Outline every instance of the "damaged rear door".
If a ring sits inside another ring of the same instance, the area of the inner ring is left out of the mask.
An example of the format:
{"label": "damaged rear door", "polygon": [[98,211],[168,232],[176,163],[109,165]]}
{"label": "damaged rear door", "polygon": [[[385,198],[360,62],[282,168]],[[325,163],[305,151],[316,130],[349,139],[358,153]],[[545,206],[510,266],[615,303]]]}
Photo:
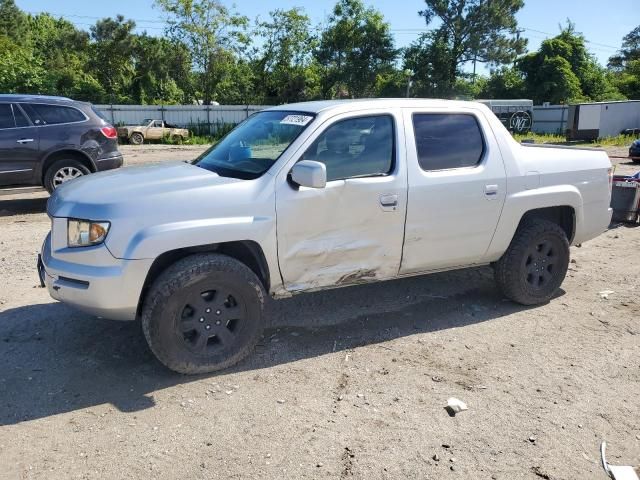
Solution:
{"label": "damaged rear door", "polygon": [[[285,287],[291,292],[391,278],[398,274],[401,260],[407,197],[404,131],[401,112],[373,110],[335,116],[327,121],[311,135],[298,156],[278,175],[276,190],[277,230],[279,263]],[[325,188],[316,189],[296,186],[287,177],[295,162],[303,159],[323,162],[327,169],[327,183]]]}

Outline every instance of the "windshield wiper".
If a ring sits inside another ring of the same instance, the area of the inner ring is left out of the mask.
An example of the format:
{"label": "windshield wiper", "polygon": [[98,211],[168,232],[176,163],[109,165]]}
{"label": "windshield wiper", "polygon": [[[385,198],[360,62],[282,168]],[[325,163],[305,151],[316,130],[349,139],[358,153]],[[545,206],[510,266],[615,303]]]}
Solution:
{"label": "windshield wiper", "polygon": [[345,179],[345,180],[357,178],[379,177],[384,177],[390,175],[387,173],[374,173],[370,174],[366,174],[351,176]]}

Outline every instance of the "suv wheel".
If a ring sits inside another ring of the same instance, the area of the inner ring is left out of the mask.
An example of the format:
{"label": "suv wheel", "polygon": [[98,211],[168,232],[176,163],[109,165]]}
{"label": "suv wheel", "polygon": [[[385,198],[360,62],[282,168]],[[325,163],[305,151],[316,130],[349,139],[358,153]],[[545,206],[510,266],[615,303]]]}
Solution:
{"label": "suv wheel", "polygon": [[130,137],[130,143],[134,144],[135,145],[142,145],[144,141],[144,137],[141,133],[137,132],[134,132]]}
{"label": "suv wheel", "polygon": [[49,166],[45,173],[44,180],[44,187],[51,193],[62,184],[66,182],[91,173],[89,169],[81,162],[75,159],[59,159]]}
{"label": "suv wheel", "polygon": [[262,284],[253,271],[237,260],[221,254],[196,254],[178,261],[159,276],[150,289],[144,301],[142,312],[142,327],[149,346],[157,358],[170,369],[183,374],[207,373],[226,368],[238,362],[252,351],[262,334],[265,293]]}
{"label": "suv wheel", "polygon": [[569,244],[566,234],[560,226],[552,222],[540,219],[527,222],[519,227],[507,251],[495,265],[495,277],[499,287],[507,298],[524,305],[532,305],[546,302],[551,299],[564,280],[568,267],[570,255]]}

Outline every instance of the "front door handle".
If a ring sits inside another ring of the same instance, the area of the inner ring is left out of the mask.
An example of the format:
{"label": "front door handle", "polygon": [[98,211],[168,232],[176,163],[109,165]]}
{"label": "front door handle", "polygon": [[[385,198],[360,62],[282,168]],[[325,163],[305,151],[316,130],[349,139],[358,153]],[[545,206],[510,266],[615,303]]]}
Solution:
{"label": "front door handle", "polygon": [[22,144],[24,144],[34,142],[34,139],[30,138],[23,138],[25,139],[21,139],[17,140],[17,143]]}
{"label": "front door handle", "polygon": [[499,189],[498,185],[494,184],[489,184],[491,185],[485,185],[484,191],[486,196],[491,198],[492,197],[496,197],[498,193]]}
{"label": "front door handle", "polygon": [[380,204],[383,209],[387,211],[392,211],[396,210],[398,203],[398,196],[395,194],[384,194],[379,197]]}

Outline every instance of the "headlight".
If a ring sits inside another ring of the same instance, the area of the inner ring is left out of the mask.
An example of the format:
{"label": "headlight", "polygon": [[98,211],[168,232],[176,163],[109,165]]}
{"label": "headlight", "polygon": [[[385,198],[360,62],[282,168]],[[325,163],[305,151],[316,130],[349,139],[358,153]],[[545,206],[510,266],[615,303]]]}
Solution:
{"label": "headlight", "polygon": [[86,220],[68,219],[68,247],[79,247],[96,245],[102,243],[105,239],[110,227],[110,222],[94,222]]}

